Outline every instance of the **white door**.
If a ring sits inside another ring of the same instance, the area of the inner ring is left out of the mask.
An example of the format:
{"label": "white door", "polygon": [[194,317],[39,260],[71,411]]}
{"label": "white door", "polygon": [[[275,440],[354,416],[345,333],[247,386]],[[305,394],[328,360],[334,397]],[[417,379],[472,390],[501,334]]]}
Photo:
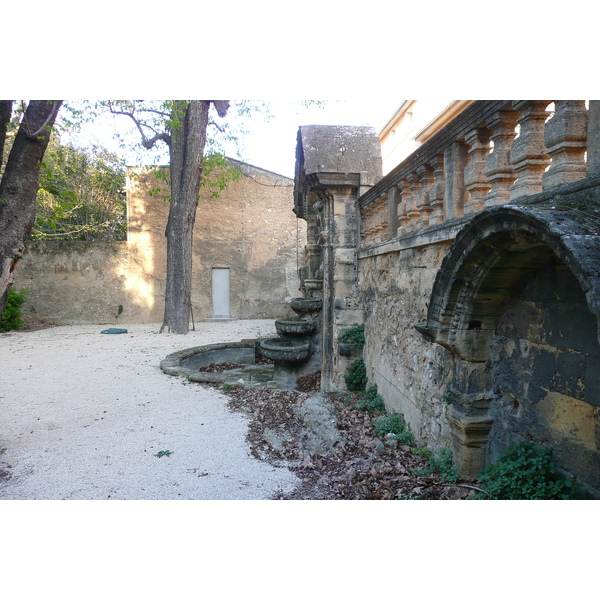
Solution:
{"label": "white door", "polygon": [[213,318],[230,318],[230,268],[212,268],[212,298]]}

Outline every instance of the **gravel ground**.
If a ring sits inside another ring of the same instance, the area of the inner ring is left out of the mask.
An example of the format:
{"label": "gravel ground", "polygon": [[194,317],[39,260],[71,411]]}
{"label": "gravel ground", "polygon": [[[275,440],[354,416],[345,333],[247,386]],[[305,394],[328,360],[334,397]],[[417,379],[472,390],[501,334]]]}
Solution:
{"label": "gravel ground", "polygon": [[160,325],[116,325],[129,330],[127,334],[107,335],[100,332],[109,326],[64,326],[0,334],[0,353],[4,367],[0,387],[0,499],[158,499],[266,499],[283,490],[292,491],[300,480],[288,469],[259,460],[252,455],[245,439],[250,419],[227,408],[228,398],[217,390],[165,375],[159,368],[160,361],[172,352],[189,347],[274,334],[274,322],[257,320],[196,324],[196,331],[184,336],[158,332]]}

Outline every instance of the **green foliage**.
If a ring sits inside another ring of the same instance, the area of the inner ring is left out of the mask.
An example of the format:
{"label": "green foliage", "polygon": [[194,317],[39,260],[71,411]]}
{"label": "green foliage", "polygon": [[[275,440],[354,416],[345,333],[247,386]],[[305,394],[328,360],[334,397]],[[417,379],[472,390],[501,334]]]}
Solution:
{"label": "green foliage", "polygon": [[231,165],[224,155],[219,153],[207,154],[203,159],[201,188],[209,190],[212,198],[218,198],[219,192],[225,190],[231,182],[237,181],[243,175],[240,171]]}
{"label": "green foliage", "polygon": [[442,480],[451,483],[456,483],[460,477],[457,467],[453,465],[452,458],[452,452],[448,449],[442,449],[437,456],[428,451],[423,453],[428,459],[428,464],[426,468],[422,469],[415,469],[412,474],[424,476],[438,474],[440,475]]}
{"label": "green foliage", "polygon": [[117,156],[99,147],[84,150],[68,145],[62,145],[54,138],[49,145],[42,162],[40,174],[40,188],[37,195],[37,214],[31,237],[37,240],[47,239],[93,241],[126,240],[125,166]]}
{"label": "green foliage", "polygon": [[26,290],[18,291],[11,289],[8,293],[5,309],[0,319],[0,332],[4,332],[21,329],[23,325],[22,314],[21,308],[26,299]]}
{"label": "green foliage", "polygon": [[385,414],[386,410],[383,398],[377,393],[377,385],[372,385],[367,388],[365,392],[359,394],[358,409],[371,413],[380,412]]}
{"label": "green foliage", "polygon": [[226,382],[224,382],[222,386],[222,388],[223,392],[227,393],[233,391],[237,386],[233,384]]}
{"label": "green foliage", "polygon": [[343,330],[339,337],[339,342],[352,344],[358,348],[363,348],[365,344],[364,325],[354,324],[350,328]]}
{"label": "green foliage", "polygon": [[453,402],[451,387],[454,381],[450,381],[446,386],[443,393],[442,400],[445,404],[449,405]]}
{"label": "green foliage", "polygon": [[376,423],[376,430],[379,435],[384,436],[392,434],[394,439],[398,440],[399,444],[413,446],[415,445],[415,440],[409,424],[405,420],[404,415],[400,413],[391,413],[384,419]]}
{"label": "green foliage", "polygon": [[583,498],[584,494],[578,482],[573,478],[568,478],[556,468],[551,449],[541,447],[529,441],[524,441],[510,447],[504,452],[496,463],[487,468],[478,480],[480,487],[487,493],[489,498],[501,500],[573,499]]}
{"label": "green foliage", "polygon": [[346,371],[345,380],[346,385],[349,391],[364,391],[368,380],[366,370],[366,366],[363,359],[360,358],[349,364]]}
{"label": "green foliage", "polygon": [[170,457],[169,456],[174,453],[173,452],[169,450],[162,450],[157,453],[153,455],[160,458],[164,456]]}

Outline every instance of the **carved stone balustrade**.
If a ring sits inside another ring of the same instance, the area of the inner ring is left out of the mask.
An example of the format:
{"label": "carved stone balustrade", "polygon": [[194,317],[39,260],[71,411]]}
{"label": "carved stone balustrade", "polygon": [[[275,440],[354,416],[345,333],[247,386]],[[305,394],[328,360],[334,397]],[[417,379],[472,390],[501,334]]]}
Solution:
{"label": "carved stone balustrade", "polygon": [[556,100],[552,114],[552,100],[501,100],[473,102],[358,199],[362,219],[361,242],[362,247],[412,235],[468,217],[486,208],[515,201],[600,173],[600,102],[581,100]]}
{"label": "carved stone balustrade", "polygon": [[586,167],[584,156],[587,146],[588,116],[584,101],[555,101],[555,114],[546,124],[544,135],[544,143],[552,160],[551,166],[543,175],[542,183],[544,190],[584,178],[586,174]]}

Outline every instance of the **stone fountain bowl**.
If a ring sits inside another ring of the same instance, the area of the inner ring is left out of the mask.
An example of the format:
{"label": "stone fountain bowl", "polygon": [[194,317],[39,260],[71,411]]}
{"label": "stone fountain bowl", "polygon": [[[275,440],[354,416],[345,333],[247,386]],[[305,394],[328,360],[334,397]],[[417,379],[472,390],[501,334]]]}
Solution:
{"label": "stone fountain bowl", "polygon": [[310,343],[295,340],[291,340],[277,337],[264,340],[260,342],[262,352],[264,356],[276,362],[280,362],[297,363],[306,361],[310,355]]}
{"label": "stone fountain bowl", "polygon": [[279,319],[275,320],[275,325],[278,335],[285,336],[286,334],[299,335],[307,335],[313,333],[317,327],[314,321],[308,321],[294,317],[287,317]]}
{"label": "stone fountain bowl", "polygon": [[292,299],[291,303],[291,307],[296,313],[301,314],[310,312],[314,312],[320,310],[322,306],[322,298],[309,298],[301,297]]}

